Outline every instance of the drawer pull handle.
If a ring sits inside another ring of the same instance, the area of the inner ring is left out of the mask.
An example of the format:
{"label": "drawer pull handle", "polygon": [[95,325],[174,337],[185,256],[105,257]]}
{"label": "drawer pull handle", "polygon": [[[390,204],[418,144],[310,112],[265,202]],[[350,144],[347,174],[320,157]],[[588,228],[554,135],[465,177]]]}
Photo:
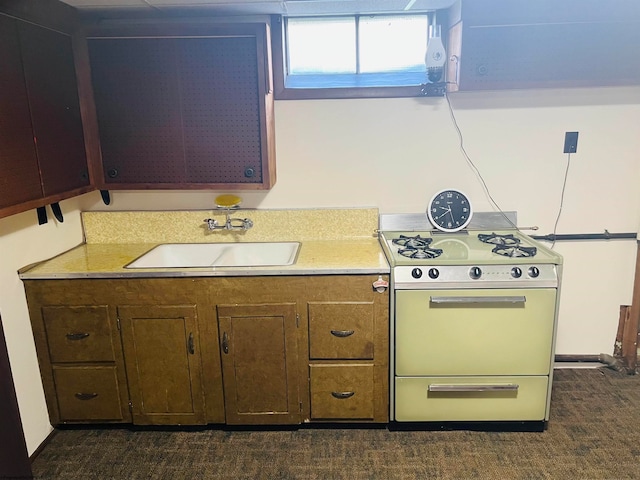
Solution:
{"label": "drawer pull handle", "polygon": [[429,301],[433,304],[460,304],[464,305],[483,304],[489,304],[493,303],[502,304],[523,304],[527,301],[525,296],[487,296],[483,297],[469,296],[454,296],[450,297],[442,296],[432,296]]}
{"label": "drawer pull handle", "polygon": [[75,393],[75,397],[79,399],[80,400],[90,400],[98,396],[98,393]]}
{"label": "drawer pull handle", "polygon": [[433,384],[428,387],[429,392],[484,392],[507,391],[516,391],[520,388],[518,384],[445,384]]}
{"label": "drawer pull handle", "polygon": [[353,330],[331,330],[331,334],[337,337],[344,338],[352,335],[356,332]]}
{"label": "drawer pull handle", "polygon": [[346,399],[351,397],[356,393],[352,391],[347,391],[349,392],[331,392],[331,395],[336,398],[339,399]]}
{"label": "drawer pull handle", "polygon": [[91,334],[87,333],[70,333],[66,334],[67,339],[72,340],[81,340],[88,337]]}

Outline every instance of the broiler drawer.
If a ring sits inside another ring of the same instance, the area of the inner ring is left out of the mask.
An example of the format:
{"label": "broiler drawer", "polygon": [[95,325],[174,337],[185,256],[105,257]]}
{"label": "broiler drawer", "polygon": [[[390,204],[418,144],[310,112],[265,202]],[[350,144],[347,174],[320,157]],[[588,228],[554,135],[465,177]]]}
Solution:
{"label": "broiler drawer", "polygon": [[400,421],[420,422],[437,421],[536,421],[545,420],[549,377],[545,376],[512,376],[508,377],[395,377],[395,420]]}

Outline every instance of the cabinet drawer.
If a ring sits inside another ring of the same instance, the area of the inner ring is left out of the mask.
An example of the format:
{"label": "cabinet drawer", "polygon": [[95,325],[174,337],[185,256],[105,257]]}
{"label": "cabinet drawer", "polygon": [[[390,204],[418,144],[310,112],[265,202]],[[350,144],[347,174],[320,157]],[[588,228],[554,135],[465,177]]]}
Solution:
{"label": "cabinet drawer", "polygon": [[53,372],[61,421],[108,420],[119,420],[123,419],[117,375],[117,370],[115,366],[100,366],[96,367],[54,367]]}
{"label": "cabinet drawer", "polygon": [[310,365],[311,419],[374,419],[374,365]]}
{"label": "cabinet drawer", "polygon": [[536,421],[545,419],[547,398],[548,376],[534,376],[520,377],[396,377],[395,382],[395,419],[399,421]]}
{"label": "cabinet drawer", "polygon": [[114,361],[114,352],[107,306],[71,306],[57,307],[51,306],[42,308],[43,315],[47,336],[51,363]]}
{"label": "cabinet drawer", "polygon": [[330,303],[309,303],[309,315],[310,359],[373,359],[374,351],[373,335],[374,327],[374,314],[373,303],[351,302]]}

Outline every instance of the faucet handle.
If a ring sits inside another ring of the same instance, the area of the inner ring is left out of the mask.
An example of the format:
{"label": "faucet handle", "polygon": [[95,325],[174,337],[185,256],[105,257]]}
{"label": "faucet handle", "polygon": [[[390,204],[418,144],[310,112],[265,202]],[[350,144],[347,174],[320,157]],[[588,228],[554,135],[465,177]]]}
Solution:
{"label": "faucet handle", "polygon": [[220,228],[217,220],[215,219],[208,218],[204,220],[204,223],[208,223],[207,224],[209,230],[214,230],[218,228]]}

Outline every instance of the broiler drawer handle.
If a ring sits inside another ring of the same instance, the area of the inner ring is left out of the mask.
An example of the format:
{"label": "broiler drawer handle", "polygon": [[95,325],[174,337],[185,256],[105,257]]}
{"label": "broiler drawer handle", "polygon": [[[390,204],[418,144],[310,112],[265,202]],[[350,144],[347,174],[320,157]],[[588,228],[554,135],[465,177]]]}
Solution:
{"label": "broiler drawer handle", "polygon": [[516,391],[520,388],[518,384],[433,384],[428,387],[429,392],[483,392],[506,391]]}
{"label": "broiler drawer handle", "polygon": [[484,296],[480,297],[472,296],[430,296],[430,302],[434,304],[476,304],[499,303],[507,303],[511,304],[524,303],[526,302],[526,296]]}

